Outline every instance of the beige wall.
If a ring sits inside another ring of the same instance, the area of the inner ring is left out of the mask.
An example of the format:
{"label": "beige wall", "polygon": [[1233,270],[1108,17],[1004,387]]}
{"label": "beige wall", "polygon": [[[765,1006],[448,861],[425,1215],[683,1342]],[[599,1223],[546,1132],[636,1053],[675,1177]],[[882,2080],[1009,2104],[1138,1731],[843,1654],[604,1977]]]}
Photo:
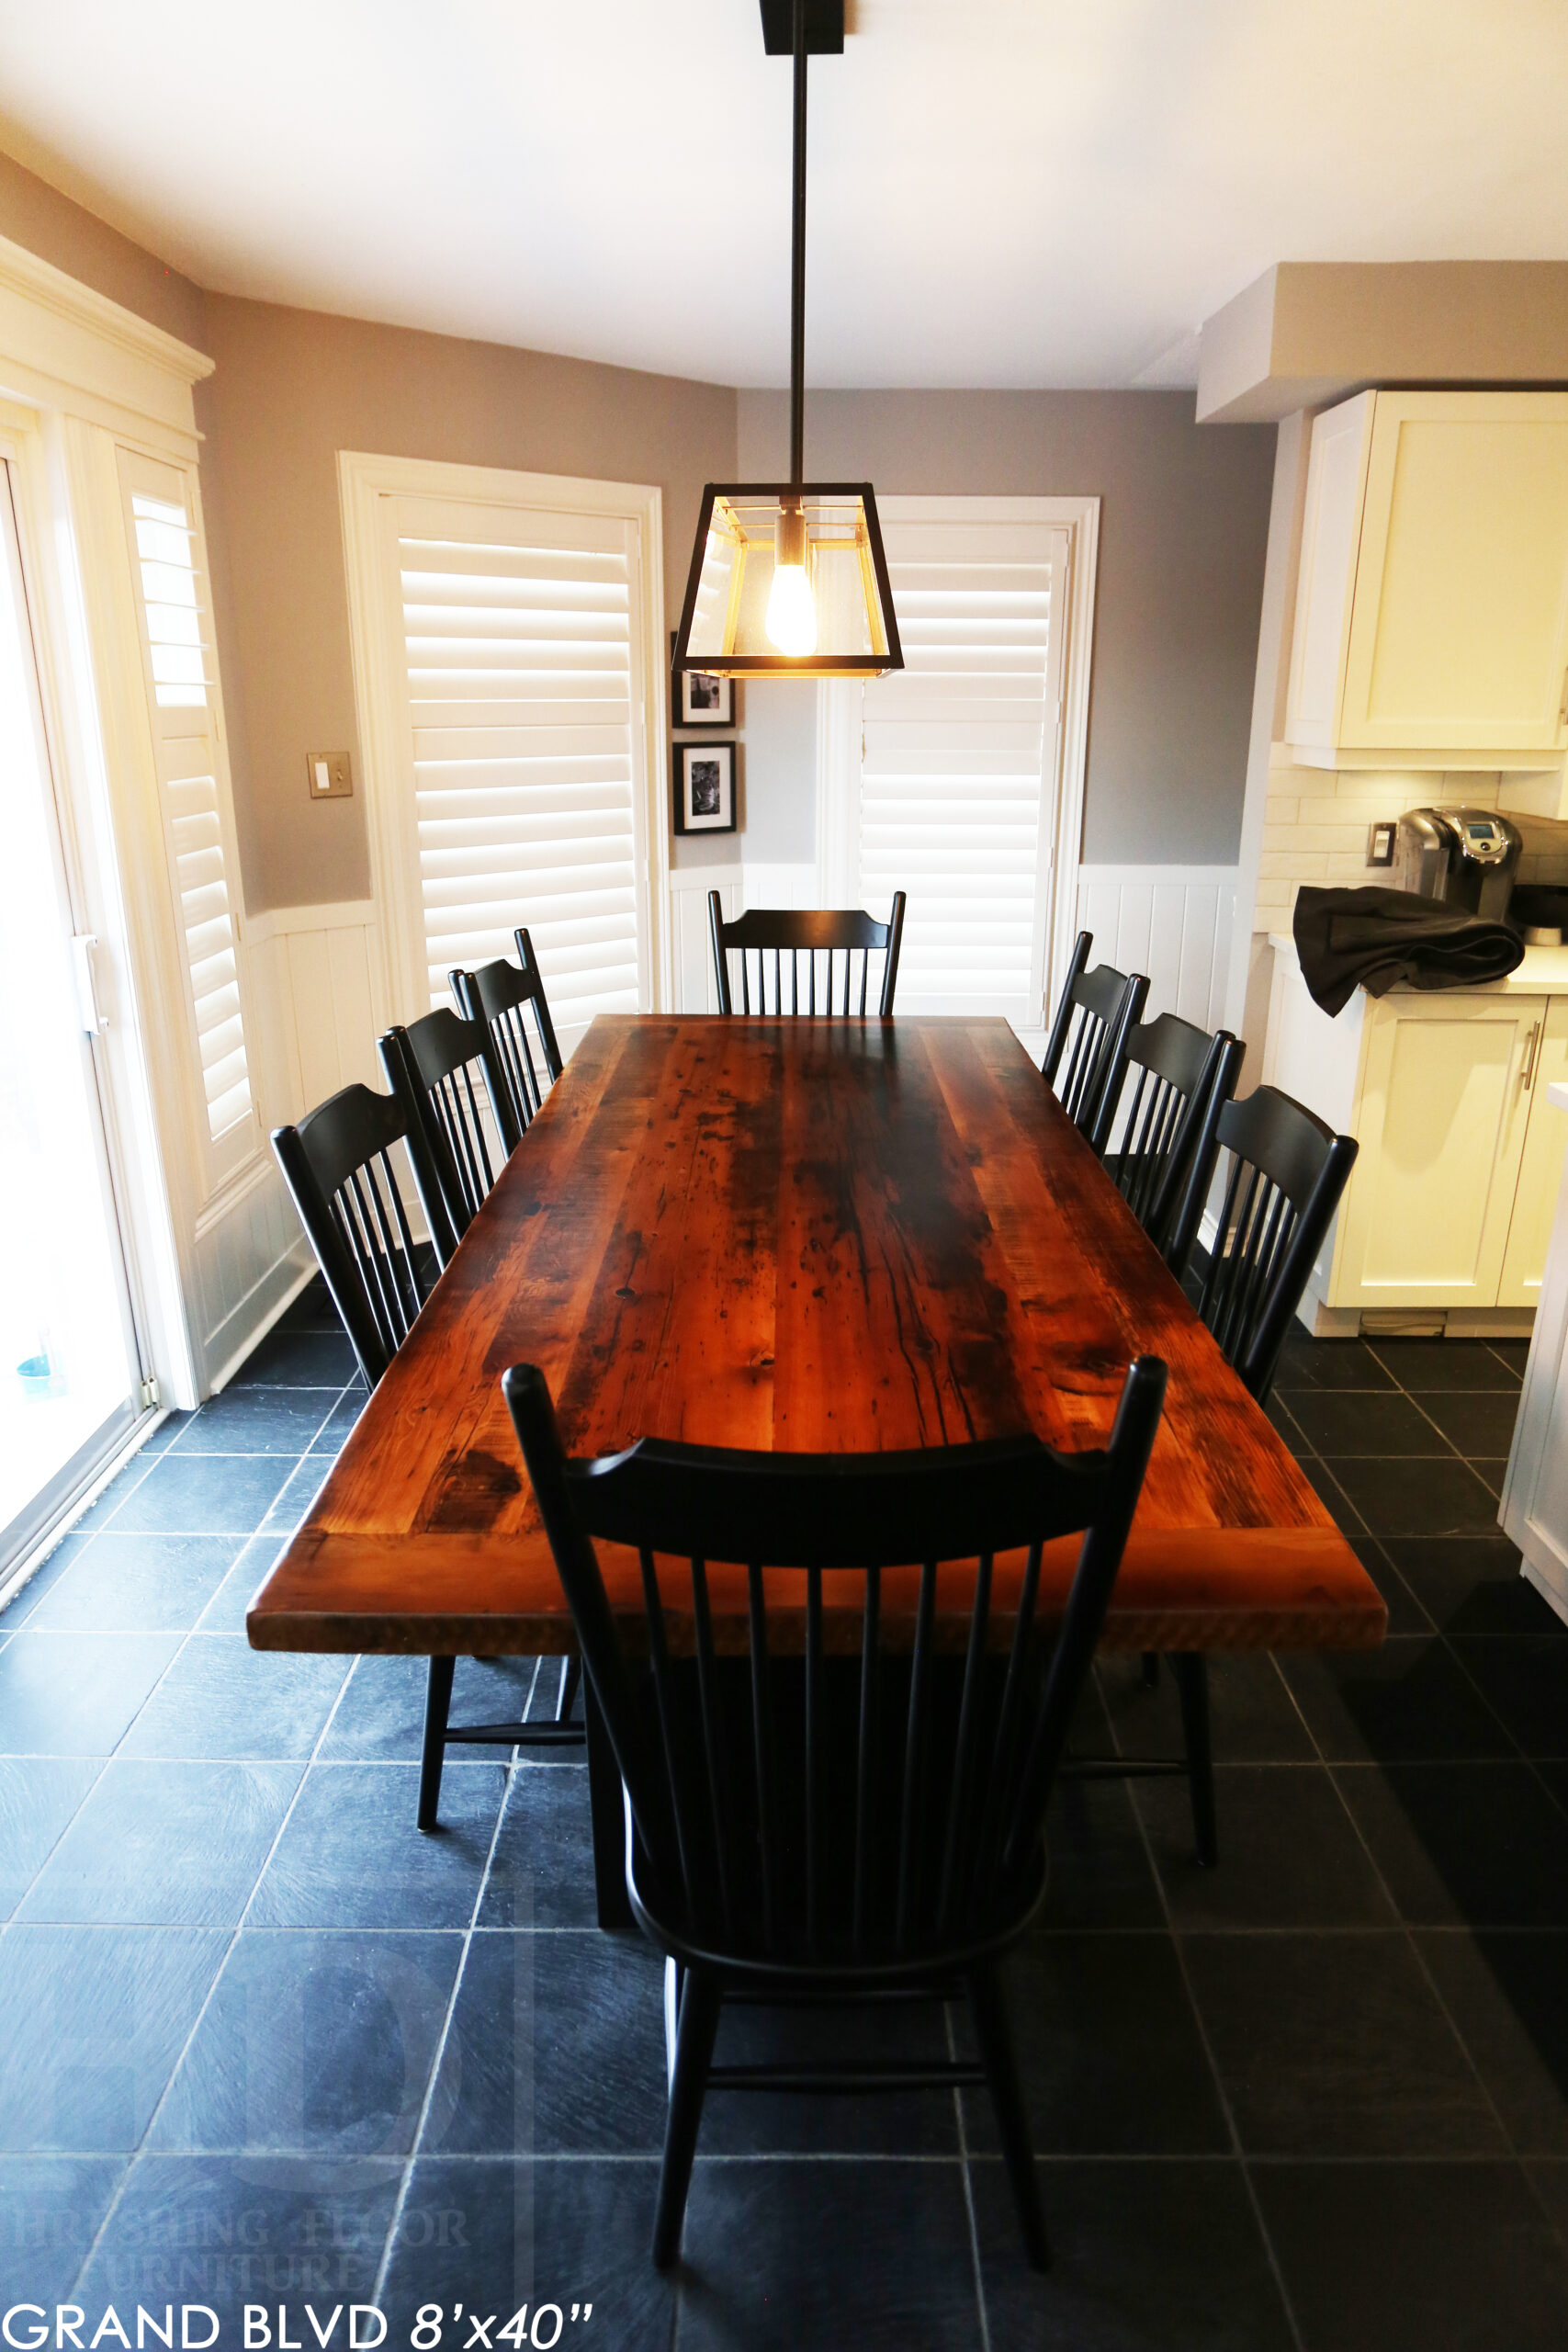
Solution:
{"label": "beige wall", "polygon": [[[664,491],[666,619],[678,616],[701,485],[709,479],[765,478],[784,463],[785,400],[204,293],[10,160],[0,155],[0,232],[215,356],[217,374],[197,390],[203,481],[246,898],[249,910],[358,898],[369,890],[363,800],[311,803],[305,791],[305,752],[349,748],[359,774],[334,460],[339,447],[656,483]],[[1098,493],[1102,506],[1084,856],[1099,863],[1224,863],[1236,855],[1271,478],[1272,427],[1195,427],[1187,393],[811,392],[807,397],[807,462],[817,477],[870,477],[886,493]],[[748,854],[806,859],[813,855],[814,789],[808,688],[799,709],[747,708],[743,804]],[[728,843],[675,842],[675,856],[738,854]]]}
{"label": "beige wall", "polygon": [[359,768],[334,458],[339,447],[658,484],[664,493],[666,613],[678,615],[703,483],[734,476],[736,394],[731,390],[227,298],[205,292],[9,158],[0,154],[0,232],[213,356],[218,371],[196,390],[203,490],[246,904],[249,910],[366,897],[370,876],[362,800],[310,802],[305,786],[305,752],[348,748]]}
{"label": "beige wall", "polygon": [[197,349],[206,349],[204,296],[199,288],[7,156],[0,153],[0,233]]}
{"label": "beige wall", "polygon": [[[200,288],[6,155],[0,154],[0,232],[84,283],[196,348],[209,350],[207,299]],[[226,537],[221,450],[213,429],[213,393],[209,379],[194,386],[195,415],[202,435],[201,479],[220,671],[222,680],[243,874],[251,908],[267,903],[255,894],[255,834],[244,706],[243,657],[234,631],[231,563]]]}
{"label": "beige wall", "polygon": [[207,346],[218,363],[212,390],[248,758],[249,791],[240,815],[250,909],[361,898],[370,888],[363,800],[310,802],[305,783],[306,751],[350,749],[359,771],[334,453],[342,448],[656,484],[663,491],[666,609],[678,611],[703,483],[729,474],[735,457],[735,393],[725,389],[209,294]]}
{"label": "beige wall", "polygon": [[[1238,853],[1273,468],[1273,426],[1196,428],[1190,392],[822,391],[807,394],[806,470],[816,479],[871,479],[882,494],[1099,495],[1102,499],[1083,852],[1086,863],[1224,864]],[[741,393],[738,443],[741,479],[763,479],[785,463],[787,405],[782,394]],[[762,810],[753,791],[748,817],[800,858],[811,855],[810,777],[791,811]],[[750,768],[758,772],[760,745],[750,742]]]}

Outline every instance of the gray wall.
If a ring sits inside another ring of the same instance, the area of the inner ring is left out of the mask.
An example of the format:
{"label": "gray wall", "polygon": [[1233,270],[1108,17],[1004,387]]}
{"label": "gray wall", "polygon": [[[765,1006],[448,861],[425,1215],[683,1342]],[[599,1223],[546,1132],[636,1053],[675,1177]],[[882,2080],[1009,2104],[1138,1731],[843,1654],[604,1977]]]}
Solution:
{"label": "gray wall", "polygon": [[[807,392],[805,455],[808,479],[870,479],[882,494],[1099,495],[1101,506],[1083,856],[1090,864],[1228,864],[1237,856],[1273,469],[1274,426],[1195,426],[1191,393],[924,391]],[[800,726],[773,746],[749,711],[748,854],[811,855],[815,784]],[[741,392],[737,424],[739,480],[777,479],[787,468],[787,403],[783,394]],[[753,848],[758,835],[792,843],[788,852]]]}
{"label": "gray wall", "polygon": [[740,830],[744,854],[748,859],[803,863],[814,859],[817,695],[814,684],[795,679],[749,679],[740,689],[744,721]]}

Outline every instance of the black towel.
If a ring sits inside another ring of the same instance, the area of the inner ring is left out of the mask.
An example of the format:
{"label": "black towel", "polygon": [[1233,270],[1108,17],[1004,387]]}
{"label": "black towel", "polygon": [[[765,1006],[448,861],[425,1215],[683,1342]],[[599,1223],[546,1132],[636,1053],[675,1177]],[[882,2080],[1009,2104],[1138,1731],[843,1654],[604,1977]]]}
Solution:
{"label": "black towel", "polygon": [[1506,925],[1419,895],[1383,888],[1303,888],[1297,893],[1292,933],[1307,989],[1323,1010],[1337,1016],[1359,985],[1377,998],[1402,981],[1420,989],[1457,989],[1501,978],[1517,967],[1525,953],[1522,938]]}

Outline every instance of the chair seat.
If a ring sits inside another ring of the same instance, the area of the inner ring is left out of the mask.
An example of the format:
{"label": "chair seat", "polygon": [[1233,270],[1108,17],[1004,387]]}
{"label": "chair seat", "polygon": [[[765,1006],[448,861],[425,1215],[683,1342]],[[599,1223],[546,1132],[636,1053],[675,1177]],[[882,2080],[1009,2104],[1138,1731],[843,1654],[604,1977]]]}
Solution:
{"label": "chair seat", "polygon": [[682,1967],[701,1967],[739,1981],[734,1988],[765,2003],[771,1996],[788,2002],[805,1988],[846,1999],[952,1977],[996,1957],[1019,1939],[1043,1907],[1049,1886],[1049,1860],[1044,1844],[1008,1900],[962,1939],[947,1935],[900,1951],[884,1938],[859,1955],[847,1949],[803,1958],[795,1965],[782,1964],[776,1952],[746,1947],[743,1942],[705,1939],[649,1878],[646,1858],[637,1853],[627,1805],[626,1891],[636,1923],[656,1948]]}

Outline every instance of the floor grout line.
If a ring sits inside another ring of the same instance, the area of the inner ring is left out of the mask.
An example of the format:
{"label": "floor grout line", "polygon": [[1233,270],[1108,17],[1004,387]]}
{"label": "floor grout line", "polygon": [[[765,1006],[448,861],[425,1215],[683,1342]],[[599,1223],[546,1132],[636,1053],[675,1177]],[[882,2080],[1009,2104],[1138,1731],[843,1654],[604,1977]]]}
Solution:
{"label": "floor grout line", "polygon": [[[138,2163],[183,2162],[192,2158],[373,2166],[400,2171],[408,2164],[407,2155],[373,2151],[325,2151],[320,2146],[294,2146],[281,2143],[141,2151],[129,2159],[124,2149],[58,2146],[28,2153],[39,2160]],[[1448,2150],[1410,2153],[1365,2152],[1348,2156],[1290,2152],[1252,2152],[1242,2160],[1254,2170],[1339,2170],[1470,2167],[1513,2170],[1536,2163],[1561,2165],[1564,2158],[1553,2151],[1520,2155],[1506,2148],[1460,2154]],[[834,2165],[960,2170],[964,2161],[957,2153],[886,2150],[778,2150],[697,2153],[693,2171],[722,2167]],[[1035,2153],[1037,2166],[1056,2168],[1147,2168],[1234,2170],[1238,2161],[1233,2151],[1140,2151],[1066,2148]],[[625,2165],[655,2169],[662,2163],[660,2147],[637,2150],[464,2150],[443,2153],[442,2165]],[[1004,2160],[999,2153],[971,2150],[966,2164],[990,2169],[1006,2188]]]}
{"label": "floor grout line", "polygon": [[1278,2255],[1251,2175],[1230,2097],[1222,2076],[1209,2033],[1199,2005],[1164,1885],[1156,1862],[1146,1825],[1134,1801],[1132,1809],[1168,1929],[1174,1958],[1206,2062],[1249,2204],[1296,2351],[1308,2352]]}
{"label": "floor grout line", "polygon": [[[1230,2142],[1230,2157],[1239,2167],[1241,2178],[1296,2352],[1307,2352],[1305,2342],[1253,2180],[1231,2100],[1222,2075],[1208,2030],[1197,1998],[1162,1875],[1159,1871],[1146,1822],[1133,1791],[1129,1790],[1129,1806],[1164,1919],[1174,1959]],[[1121,1736],[1114,1716],[1111,1715],[1111,1735],[1121,1753]],[[1284,1680],[1276,1664],[1274,1669],[1282,1685]]]}
{"label": "floor grout line", "polygon": [[[79,2289],[121,2202],[127,2188],[188,2056],[246,1923],[256,1893],[276,1852],[308,1779],[311,1758],[307,1761],[266,1853],[260,1865],[251,1891],[192,2023],[118,2185],[75,2278],[73,2291]],[[317,1737],[317,1750],[327,1735],[351,1676],[346,1673]]]}
{"label": "floor grout line", "polygon": [[[1132,1808],[1162,1910],[1164,1927],[1054,1928],[1041,1931],[1047,1937],[1075,1936],[1081,1939],[1137,1935],[1153,1940],[1163,1934],[1170,1940],[1233,2143],[1228,2150],[1204,2156],[1113,2153],[1078,2154],[1060,2150],[1037,2160],[1046,2166],[1117,2163],[1129,2165],[1190,2165],[1203,2163],[1239,2165],[1272,2275],[1285,2307],[1286,2318],[1299,2347],[1303,2337],[1251,2178],[1254,2166],[1260,2171],[1287,2165],[1303,2169],[1355,2166],[1479,2164],[1524,2171],[1536,2204],[1543,2203],[1529,2170],[1529,2160],[1518,2153],[1465,2041],[1425,1966],[1417,1937],[1471,1936],[1478,1931],[1466,1923],[1442,1923],[1421,1928],[1405,1920],[1397,1905],[1388,1925],[1356,1928],[1202,1927],[1195,1929],[1177,1928],[1150,1843],[1150,1835],[1135,1801]],[[1189,1935],[1219,1939],[1365,1935],[1383,1938],[1403,1934],[1412,1949],[1436,2002],[1473,2074],[1487,2104],[1494,2110],[1506,2145],[1497,2153],[1457,2157],[1448,2151],[1421,2155],[1315,2157],[1303,2155],[1252,2156],[1243,2147],[1213,2050],[1182,1957],[1183,1939]],[[369,1937],[418,1934],[423,1936],[446,1935],[460,1939],[461,1948],[409,2151],[405,2155],[371,2158],[379,2165],[401,2168],[401,2179],[388,2230],[373,2293],[378,2300],[394,2257],[395,2246],[416,2162],[420,2158],[438,2080],[454,2025],[461,1989],[476,1936],[519,1934],[598,1936],[597,1928],[499,1928],[480,1926],[479,1917],[499,1849],[499,1840],[515,1785],[515,1773],[525,1768],[516,1749],[502,1768],[506,1780],[468,1925],[434,1928],[263,1928],[255,1926],[245,1930],[255,1935],[361,1935]],[[139,1762],[237,1764],[254,1759],[300,1766],[299,1784],[255,1880],[237,1927],[213,1976],[195,2025],[177,2058],[141,2140],[130,2155],[122,2149],[104,2154],[123,2161],[125,2167],[108,2211],[89,2251],[82,2276],[98,2251],[113,2213],[118,2210],[131,2177],[153,2154],[146,2144],[178,2078],[197,2033],[213,2001],[239,1934],[250,1917],[268,1867],[306,1781],[319,1765],[323,1771],[337,1766],[377,1765],[405,1772],[418,1769],[414,1759],[385,1757],[323,1756],[319,1751],[344,1707],[348,1685],[357,1671],[357,1661],[344,1677],[311,1753],[304,1758],[252,1759],[220,1757],[212,1760],[185,1757],[171,1759],[136,1758]],[[1529,1756],[1500,1708],[1493,1702],[1468,1667],[1455,1638],[1445,1628],[1433,1622],[1418,1591],[1410,1586],[1388,1555],[1387,1544],[1391,1539],[1374,1534],[1363,1525],[1348,1495],[1322,1458],[1307,1450],[1309,1457],[1324,1466],[1324,1474],[1335,1490],[1343,1495],[1348,1514],[1358,1521],[1357,1540],[1367,1542],[1399,1586],[1409,1594],[1412,1605],[1430,1624],[1430,1631],[1417,1631],[1406,1638],[1426,1644],[1441,1640],[1462,1674],[1467,1684],[1500,1725],[1510,1752],[1495,1758],[1459,1758],[1472,1770],[1487,1765],[1515,1767],[1521,1759],[1531,1770],[1538,1783],[1545,1787],[1549,1797],[1561,1808],[1561,1801],[1538,1768],[1543,1760]],[[1000,2158],[978,2154],[967,2147],[959,2103],[959,2149],[956,2155],[867,2155],[863,2153],[802,2152],[775,2152],[773,2150],[698,2159],[699,2165],[770,2165],[829,2162],[861,2165],[877,2163],[958,2164],[970,2225],[970,2237],[983,2343],[988,2343],[988,2319],[979,2257],[979,2241],[970,2168],[977,2163],[995,2167]],[[1288,1703],[1301,1716],[1312,1753],[1307,1758],[1256,1758],[1220,1767],[1222,1773],[1245,1770],[1325,1770],[1334,1783],[1341,1808],[1349,1813],[1338,1776],[1343,1772],[1387,1772],[1391,1768],[1384,1760],[1370,1757],[1365,1762],[1338,1764],[1329,1761],[1303,1714],[1300,1702],[1275,1665],[1275,1674],[1286,1691]],[[476,2165],[518,2164],[633,2164],[649,2166],[659,2160],[657,2151],[636,2153],[595,2153],[591,2151],[536,2154],[532,2151],[469,2152],[455,2155],[449,2160]],[[277,1454],[210,1453],[194,1449],[182,1453],[181,1458],[220,1461],[271,1460],[276,1463],[292,1460],[278,1494],[287,1493],[308,1463],[321,1462],[323,1477],[331,1466],[330,1457],[308,1452],[290,1457]],[[133,1725],[191,1643],[201,1631],[222,1640],[226,1636],[213,1629],[204,1627],[199,1617],[195,1624],[182,1628],[146,1629],[176,1637],[175,1647],[163,1673],[149,1690],[131,1720]],[[110,1523],[82,1531],[85,1540],[78,1552],[77,1559],[87,1554],[96,1536],[107,1532],[146,1534],[152,1540],[187,1537],[202,1541],[208,1531],[117,1529]],[[273,1542],[283,1543],[290,1531],[283,1527],[222,1531],[216,1540],[237,1540],[243,1549]],[[274,2156],[308,2155],[319,2162],[323,2153],[320,2148],[299,2152],[268,2149],[178,2151],[179,2154],[253,2155],[271,2160]],[[1401,1385],[1395,1375],[1393,1390],[1368,1393],[1402,1395],[1422,1410],[1446,1446],[1458,1458],[1468,1462],[1457,1444],[1420,1407],[1418,1399]],[[85,1804],[112,1760],[120,1756],[124,1739],[130,1736],[130,1724],[118,1743],[114,1755],[82,1759],[98,1767],[80,1803]],[[1451,1755],[1395,1760],[1402,1769],[1407,1761],[1416,1770],[1453,1763]],[[1568,1934],[1568,1928],[1528,1928],[1508,1930],[1511,1933],[1537,1937]],[[143,1475],[150,1475],[159,1459],[166,1459],[181,1440],[177,1437],[151,1459]],[[119,1628],[37,1628],[68,1633],[99,1631],[105,1634],[118,1634]],[[355,1393],[355,1384],[349,1384],[338,1392],[337,1402],[329,1409],[328,1419],[349,1393]],[[535,1664],[528,1702],[525,1702],[525,1713],[532,1703],[541,1668]],[[677,2294],[673,2302],[672,2330],[678,2335],[682,2298]],[[1519,1639],[1508,1634],[1461,1637],[1479,1644],[1488,1639]],[[527,1770],[563,1769],[563,1767],[527,1759]],[[104,1933],[115,1933],[130,1923],[100,1923]],[[1122,1748],[1122,1733],[1111,1718],[1111,1739]],[[1382,1885],[1382,1875],[1369,1850],[1366,1852],[1377,1882]],[[1438,1461],[1446,1455],[1411,1456],[1411,1461]],[[1367,1844],[1350,1815],[1354,1833],[1365,1850]],[[74,1559],[56,1582],[62,1582],[74,1569]],[[7,1638],[2,1620],[0,1621],[0,1647]],[[1439,1536],[1416,1538],[1416,1541],[1447,1541]],[[952,2016],[948,2020],[949,2048],[953,2042]],[[495,1769],[490,1761],[469,1769]],[[326,1387],[329,1384],[300,1383],[299,1385]],[[1455,1396],[1495,1392],[1451,1392]],[[226,1637],[243,1641],[243,1634],[234,1634]],[[291,1384],[266,1384],[287,1389]],[[39,1871],[47,1865],[48,1857],[39,1865]],[[72,1822],[78,1816],[80,1806],[72,1815]],[[36,1883],[39,1871],[35,1871],[29,1886]],[[164,1923],[148,1923],[151,1927],[161,1927]],[[79,1923],[85,1928],[96,1923]],[[71,1822],[61,1831],[63,1838]],[[568,1765],[564,1769],[583,1769]]]}
{"label": "floor grout line", "polygon": [[[953,2086],[952,2096],[978,2315],[980,2352],[991,2352],[991,2339],[978,2228],[970,2168],[970,2154],[964,2114],[962,2086]],[[943,2002],[943,2021],[949,2061],[956,2064],[958,2058],[952,2002]]]}
{"label": "floor grout line", "polygon": [[[1568,2234],[1539,2188],[1470,2045],[1431,1970],[1415,1927],[1406,1918],[1337,1778],[1335,1767],[1325,1756],[1293,1692],[1289,1693],[1314,1747],[1325,1768],[1343,1812],[1374,1876],[1404,1931],[1407,1946],[1418,1972],[1461,2055],[1503,2141],[1504,2146],[1529,2197],[1550,2230],[1562,2254],[1568,2257]],[[1441,1645],[1524,1762],[1532,1765],[1504,1717],[1469,1671],[1443,1627],[1435,1627],[1432,1638]],[[1417,1399],[1399,1383],[1392,1365],[1382,1365],[1395,1382],[1395,1392],[1405,1396],[1422,1411]],[[1542,1787],[1547,1785],[1538,1772],[1534,1775]],[[1473,1933],[1466,1923],[1465,1934]],[[1447,1434],[1439,1430],[1447,1443]]]}
{"label": "floor grout line", "polygon": [[472,1945],[472,1939],[490,1879],[495,1853],[511,1801],[513,1782],[513,1766],[506,1766],[502,1796],[454,1976],[440,2032],[435,2042],[425,2087],[415,2123],[370,2298],[372,2304],[379,2304],[395,2249],[397,2237],[439,2078]]}

